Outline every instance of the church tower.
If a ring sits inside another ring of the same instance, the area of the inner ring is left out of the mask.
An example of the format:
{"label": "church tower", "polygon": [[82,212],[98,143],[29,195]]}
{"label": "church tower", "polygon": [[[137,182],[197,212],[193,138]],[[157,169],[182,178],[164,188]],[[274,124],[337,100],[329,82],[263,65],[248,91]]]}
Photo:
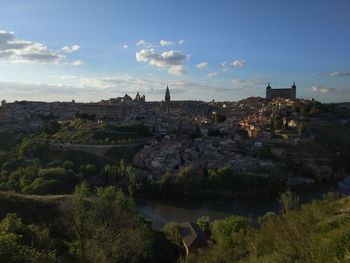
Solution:
{"label": "church tower", "polygon": [[170,102],[170,92],[168,86],[167,87],[165,95],[165,102]]}
{"label": "church tower", "polygon": [[271,87],[269,82],[268,85],[266,88],[266,99],[271,99]]}
{"label": "church tower", "polygon": [[296,86],[294,81],[293,84],[291,88],[292,92],[291,99],[296,99]]}

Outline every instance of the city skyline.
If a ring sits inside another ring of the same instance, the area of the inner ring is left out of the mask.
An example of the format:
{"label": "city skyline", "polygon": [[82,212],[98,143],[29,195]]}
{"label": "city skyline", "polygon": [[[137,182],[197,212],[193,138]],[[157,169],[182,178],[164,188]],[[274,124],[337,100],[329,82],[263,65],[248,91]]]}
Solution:
{"label": "city skyline", "polygon": [[146,101],[163,100],[167,84],[174,100],[237,100],[252,96],[265,97],[265,88],[270,81],[272,88],[289,88],[295,80],[298,89],[297,98],[314,98],[323,102],[341,102],[350,100],[350,67],[349,63],[350,45],[350,33],[348,29],[350,22],[350,3],[346,0],[333,1],[267,1],[262,2],[227,1],[192,3],[185,1],[101,1],[76,1],[72,3],[68,1],[4,1],[0,10],[0,84],[1,99],[9,101],[23,100],[68,101],[73,99],[80,102],[97,101],[127,94],[134,96],[137,91],[146,95]]}

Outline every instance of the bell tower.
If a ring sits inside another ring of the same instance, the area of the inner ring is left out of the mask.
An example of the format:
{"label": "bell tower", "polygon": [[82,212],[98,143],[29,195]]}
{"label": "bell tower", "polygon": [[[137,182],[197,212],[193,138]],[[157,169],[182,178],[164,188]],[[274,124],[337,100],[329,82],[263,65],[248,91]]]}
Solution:
{"label": "bell tower", "polygon": [[296,86],[294,81],[293,84],[291,88],[292,92],[291,99],[296,99]]}
{"label": "bell tower", "polygon": [[266,99],[271,99],[271,87],[269,82],[268,85],[266,88]]}

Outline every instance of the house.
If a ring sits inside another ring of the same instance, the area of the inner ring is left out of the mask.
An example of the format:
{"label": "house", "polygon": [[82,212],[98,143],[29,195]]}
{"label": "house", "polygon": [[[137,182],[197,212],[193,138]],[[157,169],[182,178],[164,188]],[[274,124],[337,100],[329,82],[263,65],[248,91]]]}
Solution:
{"label": "house", "polygon": [[261,149],[263,147],[263,143],[258,141],[255,141],[254,144],[254,148],[257,149]]}
{"label": "house", "polygon": [[196,249],[206,247],[207,245],[208,239],[206,235],[205,235],[197,224],[193,222],[184,222],[186,223],[181,223],[179,226],[179,233],[181,237],[184,246],[186,250],[186,254],[187,256],[190,252],[194,252]]}

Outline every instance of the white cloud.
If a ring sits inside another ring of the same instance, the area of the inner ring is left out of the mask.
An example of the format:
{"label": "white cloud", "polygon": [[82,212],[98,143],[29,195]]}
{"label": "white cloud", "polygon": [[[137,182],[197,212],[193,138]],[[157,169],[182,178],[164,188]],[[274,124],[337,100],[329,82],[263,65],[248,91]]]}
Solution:
{"label": "white cloud", "polygon": [[163,46],[168,46],[175,45],[175,42],[163,40],[160,40],[160,45]]}
{"label": "white cloud", "polygon": [[202,62],[198,64],[195,66],[200,70],[208,69],[208,62]]}
{"label": "white cloud", "polygon": [[336,91],[336,89],[332,88],[322,87],[316,86],[312,86],[311,89],[312,92],[320,93],[324,94]]}
{"label": "white cloud", "polygon": [[185,41],[183,40],[179,40],[178,43],[180,45],[184,44]]}
{"label": "white cloud", "polygon": [[0,30],[0,60],[11,63],[26,63],[55,64],[67,64],[66,57],[63,53],[67,53],[65,50],[74,52],[73,51],[77,50],[79,46],[75,45],[71,47],[63,47],[66,49],[59,51],[51,50],[44,44],[36,42],[25,40],[20,39],[15,36],[13,32],[9,32]]}
{"label": "white cloud", "polygon": [[123,46],[124,49],[127,49],[128,47],[127,43],[126,45],[125,43]]}
{"label": "white cloud", "polygon": [[218,76],[220,74],[217,72],[211,72],[206,75],[211,78],[214,77]]}
{"label": "white cloud", "polygon": [[79,59],[74,61],[71,63],[71,65],[76,66],[84,65],[83,64],[83,62]]}
{"label": "white cloud", "polygon": [[63,52],[67,53],[71,53],[79,50],[80,48],[80,46],[78,45],[74,45],[70,46],[64,46],[62,49]]}
{"label": "white cloud", "polygon": [[254,87],[261,88],[265,88],[265,86],[264,85],[269,82],[269,78],[265,77],[264,77],[255,76],[244,79],[233,79],[232,82],[233,83],[235,88],[256,88]]}
{"label": "white cloud", "polygon": [[225,72],[229,71],[232,68],[240,68],[245,66],[245,60],[241,59],[238,59],[234,60],[234,61],[230,63],[225,61],[221,63],[222,71]]}
{"label": "white cloud", "polygon": [[328,75],[334,77],[336,77],[341,76],[339,77],[346,76],[350,76],[350,72],[342,72],[334,71],[336,72],[331,72],[326,75]]}
{"label": "white cloud", "polygon": [[139,46],[149,49],[153,47],[153,44],[150,43],[145,41],[146,40],[142,40],[138,41],[136,45]]}
{"label": "white cloud", "polygon": [[48,77],[52,78],[66,80],[70,80],[75,79],[78,77],[74,75],[51,75]]}
{"label": "white cloud", "polygon": [[182,75],[187,73],[187,69],[182,65],[177,65],[175,66],[171,66],[168,71],[168,73],[172,74],[173,75]]}
{"label": "white cloud", "polygon": [[171,50],[160,53],[155,52],[154,49],[142,49],[141,51],[137,52],[136,53],[136,59],[138,62],[142,62],[147,63],[150,65],[155,66],[160,68],[164,68],[169,66],[174,68],[169,69],[169,73],[174,74],[175,72],[180,73],[182,74],[186,72],[185,68],[183,67],[172,67],[175,66],[183,66],[183,65],[190,57],[191,56],[185,54],[180,51],[176,50]]}
{"label": "white cloud", "polygon": [[234,61],[230,64],[234,67],[243,67],[245,64],[245,60],[241,59],[239,59]]}
{"label": "white cloud", "polygon": [[[138,90],[140,93],[155,94],[159,94],[163,96],[166,88],[165,81],[157,78],[146,78],[148,79],[138,78],[134,77],[127,74],[118,75],[101,78],[82,78],[77,86],[78,87],[83,90],[86,89],[94,89],[100,93],[97,97],[101,96],[101,89],[105,93],[115,96],[120,92],[122,94],[126,92],[131,93],[136,93]],[[188,90],[188,88],[192,86],[196,86],[196,84],[185,80],[167,80],[166,83],[168,83],[172,93],[179,91],[179,90],[184,91]]]}

